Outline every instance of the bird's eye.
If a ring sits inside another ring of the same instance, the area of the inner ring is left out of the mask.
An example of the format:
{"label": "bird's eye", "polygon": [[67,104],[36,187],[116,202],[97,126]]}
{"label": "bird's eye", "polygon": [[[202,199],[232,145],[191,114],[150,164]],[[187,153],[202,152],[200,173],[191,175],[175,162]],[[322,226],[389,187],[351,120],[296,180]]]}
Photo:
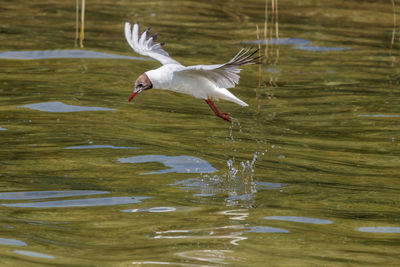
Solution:
{"label": "bird's eye", "polygon": [[137,86],[139,87],[143,87],[143,84],[141,83]]}

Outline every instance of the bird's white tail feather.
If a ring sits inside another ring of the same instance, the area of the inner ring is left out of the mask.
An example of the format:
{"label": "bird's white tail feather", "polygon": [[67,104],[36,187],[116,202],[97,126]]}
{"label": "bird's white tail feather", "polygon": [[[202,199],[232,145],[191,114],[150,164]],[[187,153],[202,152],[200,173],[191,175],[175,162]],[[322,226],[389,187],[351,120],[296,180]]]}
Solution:
{"label": "bird's white tail feather", "polygon": [[217,97],[222,99],[236,103],[242,106],[247,106],[249,105],[235,96],[230,92],[227,89],[223,88],[219,88],[218,93],[220,94]]}

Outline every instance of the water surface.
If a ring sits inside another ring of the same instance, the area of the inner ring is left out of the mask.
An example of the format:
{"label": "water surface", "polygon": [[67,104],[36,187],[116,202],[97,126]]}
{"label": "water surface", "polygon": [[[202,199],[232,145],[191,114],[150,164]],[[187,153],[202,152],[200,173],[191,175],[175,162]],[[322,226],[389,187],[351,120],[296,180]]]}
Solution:
{"label": "water surface", "polygon": [[79,196],[83,196],[101,194],[107,194],[110,192],[104,191],[100,191],[80,190],[65,190],[61,191],[39,191],[17,192],[10,192],[0,193],[0,200],[21,200],[40,199],[53,198],[64,197]]}
{"label": "water surface", "polygon": [[94,51],[87,50],[69,49],[65,49],[63,50],[54,50],[32,51],[12,51],[0,52],[0,59],[6,59],[29,60],[52,59],[65,58],[63,59],[74,58],[83,58],[106,59],[119,59],[142,60],[150,60],[149,58],[141,57],[126,56],[115,54],[98,52]]}
{"label": "water surface", "polygon": [[65,147],[65,149],[137,149],[137,147],[128,147],[122,146],[104,145],[82,145],[80,146],[75,146]]}
{"label": "water surface", "polygon": [[61,102],[47,102],[43,103],[39,103],[24,105],[20,107],[36,110],[48,112],[71,112],[90,111],[104,111],[113,110],[113,109],[101,107],[91,107],[77,106],[65,104]]}
{"label": "water surface", "polygon": [[4,245],[19,246],[25,246],[28,245],[24,242],[19,240],[6,238],[0,238],[0,245]]}
{"label": "water surface", "polygon": [[108,206],[130,204],[137,203],[141,202],[142,199],[146,199],[146,197],[110,197],[108,198],[97,198],[85,199],[63,200],[54,201],[34,202],[16,203],[6,204],[2,204],[3,206],[8,207],[31,208],[54,208],[77,207],[83,207],[104,206]]}
{"label": "water surface", "polygon": [[[395,1],[395,21],[391,1],[278,1],[278,26],[274,22],[276,13],[271,13],[271,1],[267,1],[268,27],[264,33],[266,2],[261,0],[239,1],[86,1],[84,49],[75,48],[75,1],[25,1],[3,1],[0,22],[0,191],[1,263],[5,266],[55,265],[72,266],[130,266],[134,265],[209,266],[263,266],[267,263],[278,266],[399,266],[400,188],[400,90],[398,5]],[[203,100],[155,89],[144,92],[128,102],[136,78],[145,71],[159,67],[159,63],[134,53],[124,39],[123,27],[126,20],[140,21],[142,30],[150,26],[168,53],[184,65],[227,63],[243,46],[250,48],[261,46],[262,65],[243,66],[239,85],[230,91],[250,105],[244,108],[225,101],[216,102],[217,107],[234,118],[232,125],[215,116]],[[259,42],[257,38],[256,24],[259,28]]]}
{"label": "water surface", "polygon": [[138,163],[155,162],[159,162],[170,168],[166,169],[147,173],[142,174],[160,174],[173,172],[178,173],[212,173],[217,170],[207,162],[199,158],[190,156],[176,156],[154,155],[145,155],[143,156],[137,156],[126,158],[121,158],[117,160],[121,163]]}

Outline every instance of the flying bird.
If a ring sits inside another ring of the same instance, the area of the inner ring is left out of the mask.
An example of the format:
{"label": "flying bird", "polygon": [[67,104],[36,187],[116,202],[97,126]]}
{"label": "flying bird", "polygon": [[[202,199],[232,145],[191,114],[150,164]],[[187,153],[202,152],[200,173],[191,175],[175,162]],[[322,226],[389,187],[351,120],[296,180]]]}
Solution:
{"label": "flying bird", "polygon": [[157,34],[150,36],[150,26],[142,33],[140,33],[139,25],[137,22],[132,26],[129,22],[125,22],[125,36],[128,43],[135,52],[141,55],[150,57],[160,62],[162,66],[156,69],[147,71],[142,74],[137,78],[133,92],[128,100],[131,101],[135,96],[141,92],[152,88],[172,91],[191,95],[197,98],[204,99],[216,115],[226,121],[231,122],[231,118],[228,113],[223,113],[219,111],[212,100],[222,99],[236,103],[242,106],[248,106],[248,104],[233,95],[227,88],[233,88],[239,81],[240,65],[254,64],[257,59],[253,57],[258,50],[253,51],[242,49],[229,61],[223,64],[209,65],[202,65],[184,66],[177,61],[171,58],[168,53],[163,50],[164,43],[156,43],[157,38]]}

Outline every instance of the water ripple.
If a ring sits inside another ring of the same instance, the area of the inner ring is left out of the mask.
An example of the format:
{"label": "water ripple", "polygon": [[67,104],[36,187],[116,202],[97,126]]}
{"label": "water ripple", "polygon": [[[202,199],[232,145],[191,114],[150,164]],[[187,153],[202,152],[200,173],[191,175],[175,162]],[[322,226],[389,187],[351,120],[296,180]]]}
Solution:
{"label": "water ripple", "polygon": [[[301,50],[305,50],[317,52],[341,51],[349,50],[352,48],[344,47],[336,47],[318,46],[312,45],[311,41],[305,39],[299,38],[281,38],[279,39],[273,38],[270,40],[268,40],[268,44],[273,45],[293,45],[295,49]],[[257,44],[265,45],[267,41],[263,40],[252,40],[248,41],[243,41],[242,44],[259,45]]]}
{"label": "water ripple", "polygon": [[400,115],[396,114],[361,114],[357,116],[360,117],[380,117],[395,118],[399,118],[400,116]]}
{"label": "water ripple", "polygon": [[378,233],[400,233],[400,227],[360,227],[356,229],[361,232]]}
{"label": "water ripple", "polygon": [[316,218],[303,217],[291,216],[270,216],[268,217],[264,217],[264,219],[274,220],[278,220],[294,222],[306,223],[313,224],[330,224],[334,222],[327,220]]}
{"label": "water ripple", "polygon": [[120,210],[123,212],[132,213],[139,212],[143,212],[158,213],[171,212],[176,211],[176,208],[172,207],[152,207],[154,208],[144,209],[132,209]]}
{"label": "water ripple", "polygon": [[87,50],[82,50],[74,49],[70,50],[66,49],[67,50],[52,50],[30,51],[12,51],[0,52],[0,59],[6,59],[29,60],[51,59],[58,58],[85,58],[108,59],[119,59],[142,60],[150,60],[152,59],[141,57],[128,56],[106,53]]}
{"label": "water ripple", "polygon": [[101,149],[105,148],[114,149],[139,149],[136,147],[128,147],[122,146],[104,145],[84,145],[80,146],[76,146],[66,147],[63,149]]}
{"label": "water ripple", "polygon": [[32,257],[39,258],[54,259],[55,257],[51,255],[36,252],[21,250],[14,250],[13,252],[17,254],[20,254],[26,256]]}
{"label": "water ripple", "polygon": [[249,227],[249,229],[245,231],[247,232],[264,233],[290,233],[290,231],[285,229],[277,228],[273,227],[259,226],[251,226],[253,227]]}
{"label": "water ripple", "polygon": [[176,156],[154,155],[146,155],[142,156],[137,156],[126,158],[121,158],[117,160],[121,163],[140,163],[155,162],[159,162],[170,168],[162,170],[145,173],[142,174],[156,174],[173,173],[171,172],[180,173],[212,173],[216,171],[216,170],[211,164],[206,161],[196,157],[190,156]]}
{"label": "water ripple", "polygon": [[40,202],[18,203],[6,204],[2,204],[2,206],[10,207],[33,208],[51,208],[74,207],[81,207],[104,206],[109,206],[116,205],[131,204],[140,203],[142,200],[150,197],[110,197],[108,198],[100,198],[84,199],[66,200],[54,201]]}
{"label": "water ripple", "polygon": [[68,105],[61,102],[46,102],[42,103],[30,104],[21,106],[21,107],[36,110],[48,112],[71,112],[90,111],[106,111],[113,110],[115,109],[100,107],[90,107],[78,106]]}
{"label": "water ripple", "polygon": [[15,192],[8,192],[0,193],[0,199],[3,200],[19,200],[40,199],[51,198],[66,197],[91,195],[102,194],[107,194],[110,192],[104,191],[81,190],[66,190],[64,191],[37,191]]}
{"label": "water ripple", "polygon": [[4,245],[21,246],[27,246],[27,244],[25,242],[14,239],[2,238],[0,238],[0,245]]}

